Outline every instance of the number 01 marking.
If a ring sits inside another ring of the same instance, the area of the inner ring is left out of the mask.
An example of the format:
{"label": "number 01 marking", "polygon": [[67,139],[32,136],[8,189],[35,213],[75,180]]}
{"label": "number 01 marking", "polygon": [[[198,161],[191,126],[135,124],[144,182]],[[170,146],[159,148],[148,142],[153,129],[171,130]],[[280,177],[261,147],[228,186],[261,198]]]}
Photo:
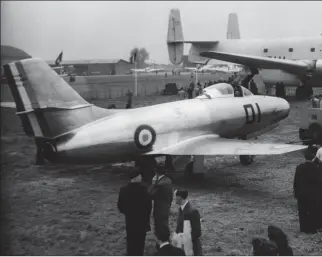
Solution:
{"label": "number 01 marking", "polygon": [[[246,117],[246,124],[251,124],[255,122],[260,123],[261,119],[261,111],[259,106],[258,103],[255,103],[255,104],[257,111],[257,115],[254,108],[252,104],[248,104],[243,106],[245,111]],[[257,122],[256,119],[256,114],[257,116]]]}

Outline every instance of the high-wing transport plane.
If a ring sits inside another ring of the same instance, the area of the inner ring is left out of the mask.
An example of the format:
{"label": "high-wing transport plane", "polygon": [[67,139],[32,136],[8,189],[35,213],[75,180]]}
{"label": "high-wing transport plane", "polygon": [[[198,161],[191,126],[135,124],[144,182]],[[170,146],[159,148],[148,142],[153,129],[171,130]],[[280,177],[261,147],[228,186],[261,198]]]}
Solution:
{"label": "high-wing transport plane", "polygon": [[233,39],[206,41],[202,41],[184,40],[180,12],[178,9],[171,9],[169,17],[167,43],[170,60],[173,64],[181,64],[183,57],[184,43],[190,43],[189,61],[195,63],[205,63],[209,58],[243,65],[249,68],[255,74],[260,74],[265,84],[270,85],[275,85],[279,82],[283,82],[285,86],[297,86],[296,94],[298,98],[303,98],[310,95],[312,91],[312,87],[322,87],[322,36],[318,36],[309,38],[300,38],[258,39],[239,39],[236,37]]}
{"label": "high-wing transport plane", "polygon": [[240,159],[243,164],[249,164],[253,161],[249,156],[262,155],[281,154],[299,150],[305,147],[301,145],[263,143],[245,140],[253,135],[276,127],[279,122],[288,116],[290,109],[288,102],[283,99],[274,97],[253,95],[248,89],[242,88],[242,97],[235,97],[233,87],[228,84],[222,83],[206,88],[203,95],[197,98],[132,109],[116,110],[101,108],[87,102],[66,82],[43,61],[39,59],[31,58],[7,64],[4,69],[15,102],[17,113],[21,120],[26,135],[35,138],[45,157],[49,162],[71,164],[91,164],[132,161],[142,157],[170,156],[233,155],[240,155]]}

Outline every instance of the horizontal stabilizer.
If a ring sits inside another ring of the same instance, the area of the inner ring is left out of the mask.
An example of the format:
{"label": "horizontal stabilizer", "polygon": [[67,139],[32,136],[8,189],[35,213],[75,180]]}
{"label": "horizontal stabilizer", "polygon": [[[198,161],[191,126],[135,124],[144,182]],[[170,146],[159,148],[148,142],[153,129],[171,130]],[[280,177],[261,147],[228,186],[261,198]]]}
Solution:
{"label": "horizontal stabilizer", "polygon": [[307,148],[307,146],[299,145],[283,144],[269,143],[261,143],[253,141],[220,138],[219,136],[215,135],[205,135],[192,138],[181,142],[173,146],[168,147],[163,149],[157,149],[145,154],[149,155],[156,154],[179,155],[247,155],[273,155],[282,154],[290,152],[297,151],[302,149]]}

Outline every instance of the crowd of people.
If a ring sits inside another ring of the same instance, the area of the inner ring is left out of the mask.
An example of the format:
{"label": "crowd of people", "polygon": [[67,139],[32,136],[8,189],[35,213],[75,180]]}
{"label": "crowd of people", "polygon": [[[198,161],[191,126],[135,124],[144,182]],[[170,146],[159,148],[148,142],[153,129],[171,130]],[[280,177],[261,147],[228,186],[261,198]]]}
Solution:
{"label": "crowd of people", "polygon": [[[199,212],[190,202],[188,198],[188,192],[186,189],[173,191],[172,180],[167,176],[165,167],[158,165],[155,169],[155,174],[151,181],[143,181],[144,172],[137,168],[130,172],[128,184],[120,189],[117,205],[120,212],[124,214],[126,223],[127,255],[133,255],[140,256],[144,255],[145,239],[147,232],[151,230],[150,220],[151,212],[154,222],[154,234],[156,238],[156,255],[167,256],[202,255],[202,247],[200,239],[201,235],[201,220]],[[170,237],[169,219],[171,206],[174,199],[178,206],[177,223],[171,238]]]}
{"label": "crowd of people", "polygon": [[[127,240],[127,255],[135,255],[140,256],[144,255],[146,233],[152,229],[150,224],[151,214],[154,222],[154,233],[156,241],[156,250],[155,255],[166,256],[202,255],[202,244],[200,240],[202,233],[200,212],[193,206],[189,200],[187,189],[173,191],[173,187],[172,180],[168,177],[166,166],[149,164],[150,173],[153,168],[154,174],[149,177],[145,176],[148,169],[144,170],[136,167],[129,173],[129,183],[120,189],[119,198],[117,203],[119,211],[125,215]],[[294,196],[297,200],[300,227],[300,231],[306,233],[316,233],[322,230],[322,147],[314,146],[309,146],[305,152],[305,162],[296,167],[294,182]],[[279,228],[273,225],[269,225],[267,232],[268,238],[257,237],[252,239],[253,256],[288,256],[293,255],[293,251],[288,242],[286,234]],[[171,236],[170,233],[169,223],[170,211],[174,199],[178,207],[177,216],[177,223]]]}

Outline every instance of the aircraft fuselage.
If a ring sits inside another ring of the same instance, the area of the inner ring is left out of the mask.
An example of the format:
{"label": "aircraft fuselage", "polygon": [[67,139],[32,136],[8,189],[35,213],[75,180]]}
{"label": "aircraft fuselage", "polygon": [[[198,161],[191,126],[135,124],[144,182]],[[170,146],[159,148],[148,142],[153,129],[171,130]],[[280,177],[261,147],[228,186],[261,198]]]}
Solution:
{"label": "aircraft fuselage", "polygon": [[214,134],[226,138],[240,137],[263,129],[287,117],[289,113],[289,104],[284,99],[266,96],[246,96],[242,97],[203,99],[192,99],[127,110],[96,121],[60,137],[53,142],[56,148],[55,162],[76,163],[104,163],[134,160],[136,156],[140,155],[155,149],[162,149],[193,137],[210,134]]}

